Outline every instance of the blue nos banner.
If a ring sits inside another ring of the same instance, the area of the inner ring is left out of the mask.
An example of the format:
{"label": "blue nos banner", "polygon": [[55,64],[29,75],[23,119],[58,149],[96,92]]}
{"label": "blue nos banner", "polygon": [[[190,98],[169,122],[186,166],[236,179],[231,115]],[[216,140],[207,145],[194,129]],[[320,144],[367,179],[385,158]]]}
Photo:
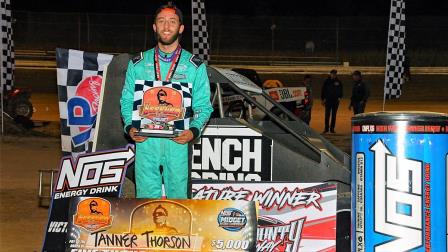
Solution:
{"label": "blue nos banner", "polygon": [[447,186],[448,120],[435,122],[417,120],[413,121],[387,120],[380,122],[357,121],[353,123],[352,184],[352,203],[353,251],[446,251],[447,245],[446,235],[447,229]]}

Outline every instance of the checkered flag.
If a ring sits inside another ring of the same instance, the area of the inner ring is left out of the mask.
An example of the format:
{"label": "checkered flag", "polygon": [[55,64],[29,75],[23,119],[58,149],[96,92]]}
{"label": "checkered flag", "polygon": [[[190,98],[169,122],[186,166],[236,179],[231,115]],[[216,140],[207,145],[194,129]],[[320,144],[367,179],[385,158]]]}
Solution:
{"label": "checkered flag", "polygon": [[113,58],[113,55],[85,52],[76,50],[56,48],[57,72],[57,78],[60,118],[61,122],[61,138],[62,150],[64,155],[72,154],[75,158],[80,154],[91,151],[91,144],[94,134],[94,128],[101,90],[103,71]]}
{"label": "checkered flag", "polygon": [[400,98],[401,92],[401,86],[403,83],[403,79],[405,56],[405,4],[404,0],[391,0],[391,7],[389,23],[389,27],[387,47],[386,69],[385,76],[385,80],[384,95],[386,99]]}
{"label": "checkered flag", "polygon": [[192,14],[193,46],[193,54],[198,55],[206,64],[210,60],[209,53],[210,47],[209,47],[207,27],[205,8],[204,0],[192,0]]}
{"label": "checkered flag", "polygon": [[12,89],[14,82],[14,64],[15,66],[14,57],[14,45],[12,37],[12,22],[11,7],[10,0],[1,0],[0,8],[1,22],[1,59],[1,74],[0,93],[4,91],[4,90],[8,91]]}

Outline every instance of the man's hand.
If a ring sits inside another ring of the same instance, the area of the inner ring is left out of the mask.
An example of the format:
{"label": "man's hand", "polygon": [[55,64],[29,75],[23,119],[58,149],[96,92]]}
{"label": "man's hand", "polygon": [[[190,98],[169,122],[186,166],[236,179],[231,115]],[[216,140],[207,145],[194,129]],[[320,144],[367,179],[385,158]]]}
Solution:
{"label": "man's hand", "polygon": [[134,127],[130,129],[129,134],[129,135],[133,141],[134,140],[137,144],[138,143],[144,142],[147,138],[148,137],[138,136],[134,134],[139,131]]}
{"label": "man's hand", "polygon": [[181,144],[185,144],[189,142],[193,139],[193,132],[190,130],[184,130],[183,132],[176,137],[171,140],[175,141],[177,143]]}
{"label": "man's hand", "polygon": [[321,101],[321,103],[324,107],[325,106],[326,100],[325,99]]}

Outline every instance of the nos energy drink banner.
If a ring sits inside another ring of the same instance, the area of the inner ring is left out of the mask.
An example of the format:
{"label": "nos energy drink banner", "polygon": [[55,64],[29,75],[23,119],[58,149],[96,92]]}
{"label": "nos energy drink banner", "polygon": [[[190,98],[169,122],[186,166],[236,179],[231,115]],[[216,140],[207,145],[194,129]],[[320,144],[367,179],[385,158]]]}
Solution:
{"label": "nos energy drink banner", "polygon": [[257,251],[269,252],[274,251],[290,252],[305,251],[324,251],[329,252],[336,251],[336,214],[337,192],[335,184],[327,183],[214,183],[207,184],[193,183],[193,199],[212,200],[242,200],[259,202],[257,237]]}
{"label": "nos energy drink banner", "polygon": [[[68,213],[71,199],[78,196],[118,197],[121,191],[121,187],[125,177],[127,165],[134,160],[134,151],[129,145],[127,148],[103,152],[98,152],[80,155],[76,160],[70,157],[62,158],[54,189],[44,243],[42,251],[65,251],[65,241],[69,219]],[[95,209],[100,207],[101,202],[97,201],[88,206]]]}
{"label": "nos energy drink banner", "polygon": [[447,245],[447,180],[448,128],[448,115],[425,113],[402,114],[398,113],[376,113],[374,114],[364,114],[353,118],[352,187],[352,229],[353,236],[352,251],[392,251],[396,252],[405,251],[446,251]]}

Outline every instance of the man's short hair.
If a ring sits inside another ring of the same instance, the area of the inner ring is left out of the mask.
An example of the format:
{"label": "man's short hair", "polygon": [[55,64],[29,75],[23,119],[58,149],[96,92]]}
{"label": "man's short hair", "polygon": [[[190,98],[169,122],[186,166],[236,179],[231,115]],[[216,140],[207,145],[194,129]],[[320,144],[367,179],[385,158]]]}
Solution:
{"label": "man's short hair", "polygon": [[311,75],[310,74],[306,74],[305,76],[304,74],[304,80],[309,79],[311,79]]}
{"label": "man's short hair", "polygon": [[332,69],[330,72],[330,74],[337,74],[337,70],[336,69]]}
{"label": "man's short hair", "polygon": [[158,8],[155,13],[154,18],[154,24],[159,13],[166,9],[170,9],[174,11],[174,12],[179,18],[180,24],[183,24],[183,15],[180,9],[175,6],[172,2],[169,2],[165,5],[163,5]]}

